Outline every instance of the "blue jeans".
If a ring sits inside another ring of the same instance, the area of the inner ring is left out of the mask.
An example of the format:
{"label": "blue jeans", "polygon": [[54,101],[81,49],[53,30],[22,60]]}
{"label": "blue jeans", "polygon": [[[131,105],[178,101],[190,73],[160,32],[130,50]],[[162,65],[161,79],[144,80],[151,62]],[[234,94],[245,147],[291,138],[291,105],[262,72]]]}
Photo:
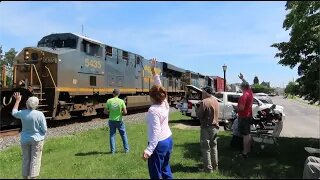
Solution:
{"label": "blue jeans", "polygon": [[117,128],[120,134],[122,139],[123,145],[125,152],[129,152],[129,147],[127,137],[125,126],[124,122],[122,121],[117,121],[109,120],[108,122],[110,130],[110,145],[111,153],[115,153],[115,148],[116,146],[115,143],[116,132]]}
{"label": "blue jeans", "polygon": [[152,154],[148,159],[148,167],[149,171],[150,179],[160,179],[162,176],[162,179],[173,179],[173,174],[172,176],[171,168],[169,163],[170,157],[172,151],[173,143],[172,137],[171,136],[163,141],[159,141],[155,149]]}

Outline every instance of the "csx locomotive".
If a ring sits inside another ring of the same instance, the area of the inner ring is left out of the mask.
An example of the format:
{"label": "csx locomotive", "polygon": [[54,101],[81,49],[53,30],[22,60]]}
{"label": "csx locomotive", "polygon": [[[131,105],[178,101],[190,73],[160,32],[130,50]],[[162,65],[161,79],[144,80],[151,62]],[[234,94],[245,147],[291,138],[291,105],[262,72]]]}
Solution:
{"label": "csx locomotive", "polygon": [[[43,112],[48,120],[60,120],[69,119],[73,116],[91,116],[103,111],[106,100],[112,96],[112,90],[119,87],[121,94],[120,98],[124,98],[128,109],[144,108],[150,104],[149,90],[153,84],[153,80],[148,60],[141,55],[117,48],[83,36],[72,33],[59,33],[45,36],[38,43],[36,47],[26,47],[14,58],[13,73],[13,85],[9,87],[1,87],[1,118],[0,122],[1,128],[10,125],[16,124],[17,120],[10,115],[15,100],[12,96],[15,91],[21,92],[22,96],[21,109],[28,97],[34,95],[38,97],[40,101],[39,109]],[[168,102],[175,102],[185,95],[185,85],[191,84],[200,87],[209,85],[213,86],[212,80],[207,76],[185,70],[165,62],[158,62],[156,68],[156,72],[161,74],[162,85],[168,90]]]}

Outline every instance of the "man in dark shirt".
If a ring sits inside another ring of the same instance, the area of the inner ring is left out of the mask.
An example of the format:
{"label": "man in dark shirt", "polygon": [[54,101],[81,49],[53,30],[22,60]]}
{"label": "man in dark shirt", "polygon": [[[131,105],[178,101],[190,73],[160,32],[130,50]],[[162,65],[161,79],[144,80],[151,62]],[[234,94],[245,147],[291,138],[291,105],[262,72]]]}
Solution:
{"label": "man in dark shirt", "polygon": [[247,153],[250,152],[251,142],[250,132],[250,128],[252,117],[252,113],[253,95],[252,91],[247,81],[244,79],[242,74],[240,72],[239,78],[243,81],[241,84],[241,88],[243,92],[243,94],[239,99],[238,104],[235,108],[238,113],[239,125],[238,127],[240,132],[243,137],[243,149],[242,156],[247,159]]}
{"label": "man in dark shirt", "polygon": [[218,158],[217,141],[217,137],[219,129],[218,117],[219,111],[219,105],[217,100],[213,97],[214,91],[211,87],[205,87],[202,91],[202,102],[200,102],[200,106],[196,110],[198,118],[199,117],[201,125],[200,136],[200,142],[201,150],[203,158],[203,170],[210,173],[218,169]]}

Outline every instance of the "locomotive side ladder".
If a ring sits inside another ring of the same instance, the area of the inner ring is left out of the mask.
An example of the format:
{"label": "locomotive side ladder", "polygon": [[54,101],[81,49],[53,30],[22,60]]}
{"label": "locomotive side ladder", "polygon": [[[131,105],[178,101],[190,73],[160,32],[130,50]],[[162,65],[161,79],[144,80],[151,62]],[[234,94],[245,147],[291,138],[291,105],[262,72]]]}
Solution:
{"label": "locomotive side ladder", "polygon": [[38,85],[35,85],[34,86],[33,81],[30,82],[30,84],[33,89],[33,94],[37,97],[39,98],[39,103],[38,110],[43,112],[45,114],[46,118],[46,119],[50,119],[52,117],[48,117],[46,116],[47,112],[50,112],[47,109],[48,105],[44,102],[46,102],[46,96],[44,90],[43,92],[42,82],[39,76],[38,71],[35,65],[32,65],[31,68],[31,80],[34,80],[33,79],[32,74],[33,76],[33,70],[35,71],[36,75],[37,78],[39,83]]}
{"label": "locomotive side ladder", "polygon": [[[47,119],[51,119],[51,117],[47,117],[46,114],[49,112],[47,108],[48,106],[46,102],[46,95],[44,91],[43,92],[42,82],[37,69],[35,65],[33,64],[31,64],[30,76],[30,86],[32,87],[33,93],[34,96],[38,97],[39,101],[38,110],[43,112],[46,118]],[[34,84],[33,77],[33,72],[35,72],[35,74],[39,83],[40,84]]]}

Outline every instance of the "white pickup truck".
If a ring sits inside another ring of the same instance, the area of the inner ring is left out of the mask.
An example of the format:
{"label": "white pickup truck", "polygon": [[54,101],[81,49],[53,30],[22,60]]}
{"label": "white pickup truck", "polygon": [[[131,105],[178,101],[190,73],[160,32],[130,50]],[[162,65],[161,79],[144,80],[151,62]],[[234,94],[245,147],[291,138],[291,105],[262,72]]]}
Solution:
{"label": "white pickup truck", "polygon": [[[220,92],[215,94],[215,96],[219,99],[224,100],[222,101],[227,103],[225,104],[237,105],[239,99],[242,94],[243,93],[229,92]],[[259,98],[254,96],[253,100],[252,109],[252,113],[253,117],[256,117],[258,112],[259,111],[268,108],[269,108],[274,104],[267,103],[263,103]],[[282,120],[284,120],[285,116],[284,110],[283,106],[277,105],[276,106],[274,110],[274,111],[282,115]]]}
{"label": "white pickup truck", "polygon": [[[233,111],[234,110],[233,105],[237,105],[239,99],[242,94],[243,93],[229,92],[218,92],[220,93],[216,93],[214,97],[216,98],[219,103],[220,110],[219,119],[221,123],[219,124],[225,125],[230,119],[234,118]],[[202,100],[198,98],[199,99],[191,99],[185,100],[178,105],[178,107],[181,111],[184,114],[193,118],[193,119],[197,119],[196,112],[197,104]],[[256,117],[259,110],[263,110],[264,109],[269,108],[274,104],[266,104],[262,102],[256,97],[254,97],[253,106],[252,104],[253,117]],[[280,113],[282,116],[283,121],[285,117],[285,115],[284,110],[282,106],[276,105],[275,111]],[[198,96],[201,97],[202,90],[196,87],[191,85],[187,85],[187,88],[191,89],[201,95]]]}
{"label": "white pickup truck", "polygon": [[[202,90],[192,85],[187,85],[186,87],[191,90],[199,94],[198,95],[198,96],[186,99],[182,100],[176,107],[184,114],[193,118],[193,119],[197,119],[196,112],[197,104],[201,101],[200,97],[201,99]],[[233,118],[233,113],[232,115],[233,108],[231,103],[225,103],[220,99],[213,96],[215,98],[216,98],[219,104],[220,112],[218,117],[221,122],[223,122],[232,118]]]}

